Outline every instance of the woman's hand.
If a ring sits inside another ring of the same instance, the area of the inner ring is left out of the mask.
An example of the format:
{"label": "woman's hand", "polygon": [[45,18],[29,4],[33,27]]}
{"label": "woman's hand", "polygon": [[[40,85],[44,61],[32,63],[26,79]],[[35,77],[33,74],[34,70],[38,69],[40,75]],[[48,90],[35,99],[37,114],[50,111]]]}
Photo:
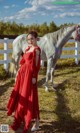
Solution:
{"label": "woman's hand", "polygon": [[35,84],[36,82],[36,78],[32,78],[32,83]]}

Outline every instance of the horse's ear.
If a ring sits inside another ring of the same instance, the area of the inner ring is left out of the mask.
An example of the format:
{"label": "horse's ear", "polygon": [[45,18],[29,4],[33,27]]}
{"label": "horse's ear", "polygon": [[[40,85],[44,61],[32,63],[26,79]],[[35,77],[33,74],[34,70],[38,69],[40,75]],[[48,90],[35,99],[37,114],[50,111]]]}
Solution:
{"label": "horse's ear", "polygon": [[66,29],[67,26],[64,25],[62,28],[64,29],[62,30]]}
{"label": "horse's ear", "polygon": [[38,37],[37,40],[38,41],[41,39]]}

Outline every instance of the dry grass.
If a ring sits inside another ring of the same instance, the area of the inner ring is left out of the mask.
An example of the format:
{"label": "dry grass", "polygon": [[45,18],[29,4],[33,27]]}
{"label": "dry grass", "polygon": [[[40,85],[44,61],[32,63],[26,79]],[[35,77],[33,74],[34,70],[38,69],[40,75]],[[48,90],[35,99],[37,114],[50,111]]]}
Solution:
{"label": "dry grass", "polygon": [[[56,81],[58,85],[56,89],[58,90],[55,93],[51,87],[50,85],[49,88],[49,92],[45,92],[44,87],[45,75],[46,69],[42,69],[40,72],[38,80],[39,99],[40,107],[40,117],[41,115],[40,124],[40,131],[39,129],[38,133],[80,133],[80,94],[80,65],[76,66],[69,66],[69,63],[67,67],[63,66],[61,68],[61,63],[59,68],[59,64],[58,63],[57,68],[55,71],[55,79],[54,77],[55,83]],[[5,124],[11,124],[13,121],[13,116],[7,117],[6,112],[7,114],[6,106],[10,95],[13,88],[14,80],[9,78],[5,78],[5,80],[1,80],[0,85],[0,123]],[[23,128],[23,124],[22,127],[15,133],[21,133],[21,132]],[[10,133],[14,133],[14,131],[10,130]],[[36,131],[35,133],[37,133]]]}
{"label": "dry grass", "polygon": [[[3,50],[4,48],[4,44],[0,44],[0,50]],[[2,54],[0,54],[0,60],[3,60],[4,59],[4,55]],[[12,44],[10,42],[8,45],[9,50],[10,49],[12,49]],[[10,60],[11,57],[12,55],[10,52],[8,56]]]}

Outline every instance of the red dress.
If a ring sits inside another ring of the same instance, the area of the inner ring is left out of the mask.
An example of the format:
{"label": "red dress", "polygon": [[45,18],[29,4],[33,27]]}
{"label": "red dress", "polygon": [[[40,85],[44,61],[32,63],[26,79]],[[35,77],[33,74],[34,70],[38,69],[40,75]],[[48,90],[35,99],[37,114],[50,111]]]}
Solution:
{"label": "red dress", "polygon": [[11,115],[14,111],[15,112],[14,117],[13,130],[17,130],[17,128],[19,128],[22,121],[26,122],[25,123],[25,125],[23,133],[24,133],[28,130],[30,123],[32,119],[37,118],[39,119],[39,112],[38,97],[37,82],[34,85],[32,82],[32,78],[35,77],[37,81],[38,75],[38,73],[40,69],[40,55],[39,53],[39,58],[37,68],[36,65],[36,49],[37,49],[41,52],[40,48],[37,46],[35,47],[33,51],[27,52],[26,51],[28,51],[29,50],[31,46],[28,46],[28,48],[26,50],[20,62],[21,67],[20,68],[18,72],[18,73],[14,87],[9,100],[7,105],[7,109],[8,109],[7,115]]}

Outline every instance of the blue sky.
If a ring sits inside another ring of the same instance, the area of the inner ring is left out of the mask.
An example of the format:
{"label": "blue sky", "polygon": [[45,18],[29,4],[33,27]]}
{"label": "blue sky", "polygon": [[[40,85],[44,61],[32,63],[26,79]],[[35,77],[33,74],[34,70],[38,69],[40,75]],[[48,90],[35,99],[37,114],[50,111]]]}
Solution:
{"label": "blue sky", "polygon": [[[64,2],[66,0],[0,0],[0,22],[1,20],[5,22],[10,21],[15,21],[17,23],[23,23],[24,25],[36,23],[41,24],[45,22],[47,22],[47,24],[48,24],[53,21],[59,26],[60,25],[66,23],[78,23],[76,24],[80,23],[80,0],[67,0],[68,4],[65,5]],[[61,6],[61,4],[54,4],[54,2],[58,2],[59,1],[63,2]],[[74,4],[74,2],[78,2],[78,4]]]}

